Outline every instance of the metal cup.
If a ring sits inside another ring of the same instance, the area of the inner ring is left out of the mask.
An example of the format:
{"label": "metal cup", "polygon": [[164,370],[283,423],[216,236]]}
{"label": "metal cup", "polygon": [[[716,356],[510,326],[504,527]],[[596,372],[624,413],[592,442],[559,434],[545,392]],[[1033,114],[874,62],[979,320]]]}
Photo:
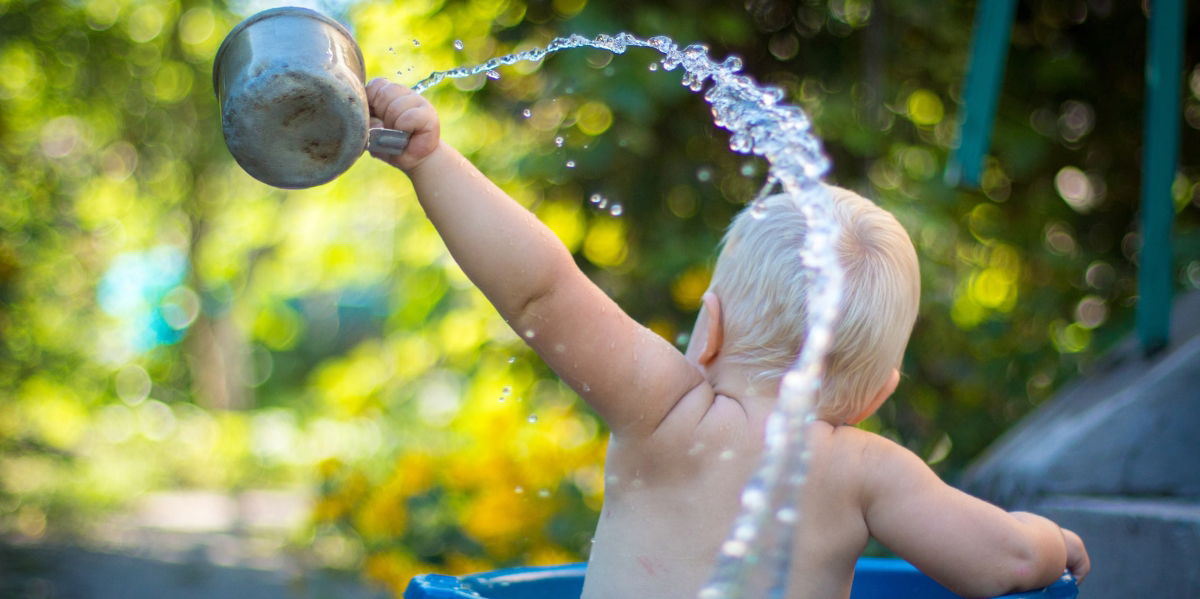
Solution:
{"label": "metal cup", "polygon": [[214,60],[213,79],[222,114],[222,127],[226,144],[241,167],[253,177],[269,185],[284,188],[305,188],[327,183],[348,169],[365,150],[387,154],[401,154],[407,144],[409,133],[385,129],[369,129],[369,110],[366,99],[364,62],[361,51],[348,30],[337,21],[306,8],[284,7],[261,11],[238,24],[223,41]]}

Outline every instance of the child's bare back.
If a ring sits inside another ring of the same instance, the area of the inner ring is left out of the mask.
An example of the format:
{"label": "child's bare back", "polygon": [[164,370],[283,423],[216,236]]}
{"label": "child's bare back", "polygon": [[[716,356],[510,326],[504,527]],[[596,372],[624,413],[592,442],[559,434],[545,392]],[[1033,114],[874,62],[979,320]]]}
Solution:
{"label": "child's bare back", "polygon": [[[459,265],[517,333],[603,418],[612,432],[606,464],[606,495],[589,562],[583,598],[694,597],[707,579],[740,508],[740,493],[758,464],[766,420],[776,401],[778,382],[803,344],[805,276],[794,267],[805,224],[786,196],[769,201],[767,219],[740,215],[729,232],[685,354],[629,317],[576,267],[573,259],[552,232],[440,139],[437,115],[426,100],[404,87],[376,79],[367,86],[372,117],[386,127],[412,132],[409,148],[401,157],[380,157],[409,174],[425,211]],[[808,427],[809,470],[794,547],[789,598],[846,598],[856,561],[871,536],[954,590],[967,595],[990,595],[1049,584],[1067,567],[1081,577],[1088,572],[1087,556],[1077,536],[1036,515],[1006,512],[945,485],[917,456],[885,438],[854,428],[890,397],[899,380],[898,367],[916,312],[916,257],[907,236],[891,216],[856,195],[831,187],[843,233],[837,248],[847,273],[847,291],[817,404],[817,420]]]}
{"label": "child's bare back", "polygon": [[[912,452],[880,436],[849,426],[818,420],[807,428],[810,457],[791,565],[788,598],[848,598],[855,565],[872,535],[963,596],[991,596],[1050,584],[1067,564],[1066,541],[1058,539],[1057,527],[1031,514],[1010,514],[943,484]],[[669,418],[661,438],[624,443],[616,438],[610,443],[606,497],[588,566],[583,599],[623,597],[694,598],[712,572],[720,546],[729,537],[730,526],[739,511],[741,490],[758,463],[767,408],[719,399],[734,405],[732,410],[715,409],[701,419],[695,435],[687,435],[683,424],[675,438]],[[1073,564],[1077,576],[1087,574],[1086,563]]]}

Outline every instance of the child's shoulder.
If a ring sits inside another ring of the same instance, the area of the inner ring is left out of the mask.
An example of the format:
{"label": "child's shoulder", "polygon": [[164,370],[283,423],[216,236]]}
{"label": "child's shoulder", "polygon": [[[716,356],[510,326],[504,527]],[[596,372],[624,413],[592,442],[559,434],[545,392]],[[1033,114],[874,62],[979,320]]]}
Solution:
{"label": "child's shoulder", "polygon": [[857,450],[861,452],[886,452],[893,451],[901,446],[883,436],[851,425],[844,424],[836,425],[819,419],[812,421],[807,430],[815,451],[817,445],[826,446],[828,451],[836,450],[837,453],[847,453],[851,450]]}
{"label": "child's shoulder", "polygon": [[827,469],[850,482],[868,486],[880,476],[886,476],[889,471],[912,460],[920,461],[919,457],[900,444],[882,435],[848,425],[834,425],[818,420],[808,428],[809,436],[808,446],[812,461],[811,468]]}

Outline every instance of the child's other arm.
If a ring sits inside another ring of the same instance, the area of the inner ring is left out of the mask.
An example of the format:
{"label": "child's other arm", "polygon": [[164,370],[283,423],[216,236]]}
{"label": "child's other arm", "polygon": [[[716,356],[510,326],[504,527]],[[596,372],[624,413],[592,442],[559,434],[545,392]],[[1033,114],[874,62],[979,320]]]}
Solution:
{"label": "child's other arm", "polygon": [[953,591],[965,596],[992,596],[1045,586],[1055,581],[1066,567],[1081,580],[1089,570],[1087,554],[1078,536],[1043,517],[1023,512],[1009,512],[947,485],[915,453],[877,436],[864,455],[864,512],[870,533],[883,544]]}
{"label": "child's other arm", "polygon": [[372,113],[387,127],[412,132],[408,151],[388,161],[408,173],[423,209],[440,234],[454,259],[517,333],[597,411],[615,433],[651,433],[678,399],[699,385],[704,379],[673,346],[629,317],[578,269],[573,258],[556,236],[531,213],[507,195],[451,146],[438,140],[437,116],[426,100],[405,87],[377,79],[367,86]]}

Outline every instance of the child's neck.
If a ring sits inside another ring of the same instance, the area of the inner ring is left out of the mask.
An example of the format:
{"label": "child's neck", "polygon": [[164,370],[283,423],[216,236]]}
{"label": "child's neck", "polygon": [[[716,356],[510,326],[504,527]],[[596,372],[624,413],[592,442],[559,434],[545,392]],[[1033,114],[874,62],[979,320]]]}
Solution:
{"label": "child's neck", "polygon": [[[732,363],[722,360],[716,360],[703,370],[715,393],[737,400],[748,411],[768,413],[776,408],[778,401],[778,381],[760,381],[757,375],[762,371],[748,365]],[[854,426],[843,417],[820,413],[816,413],[816,420],[824,422],[833,427]]]}
{"label": "child's neck", "polygon": [[716,393],[735,399],[748,408],[752,405],[762,405],[768,410],[772,409],[777,400],[777,391],[775,386],[769,382],[758,382],[760,370],[748,365],[733,363],[718,359],[708,365],[704,370],[705,376]]}

